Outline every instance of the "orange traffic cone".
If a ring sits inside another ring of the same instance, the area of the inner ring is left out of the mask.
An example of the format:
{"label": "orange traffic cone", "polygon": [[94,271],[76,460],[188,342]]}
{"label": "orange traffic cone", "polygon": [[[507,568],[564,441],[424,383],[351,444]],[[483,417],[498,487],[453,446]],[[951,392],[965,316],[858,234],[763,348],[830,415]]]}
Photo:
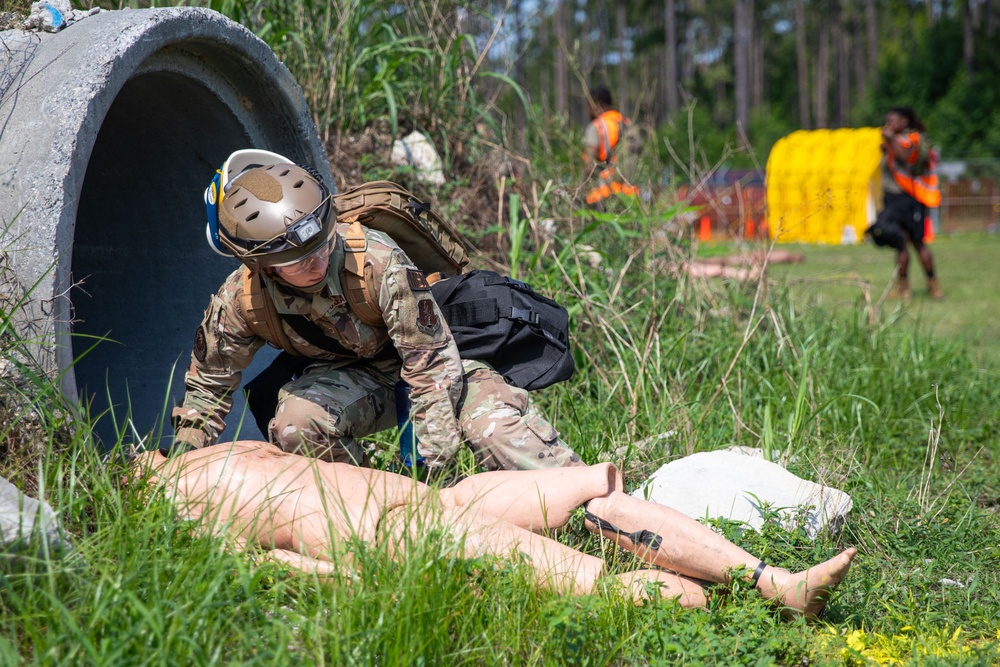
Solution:
{"label": "orange traffic cone", "polygon": [[700,241],[707,241],[711,240],[712,234],[711,229],[711,225],[709,216],[703,216],[700,220],[698,237]]}
{"label": "orange traffic cone", "polygon": [[929,243],[933,241],[935,237],[934,225],[932,220],[929,216],[925,218],[925,227],[924,242]]}

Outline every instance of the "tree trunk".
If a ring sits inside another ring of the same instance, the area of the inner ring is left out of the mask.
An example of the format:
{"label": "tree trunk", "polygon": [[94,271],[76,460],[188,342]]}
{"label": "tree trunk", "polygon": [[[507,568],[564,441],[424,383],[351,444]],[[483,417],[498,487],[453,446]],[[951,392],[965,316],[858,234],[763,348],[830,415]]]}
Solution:
{"label": "tree trunk", "polygon": [[764,96],[764,41],[761,37],[760,24],[756,17],[755,12],[751,11],[750,18],[751,23],[750,40],[751,68],[751,87],[750,108],[751,112],[762,107],[765,103]]}
{"label": "tree trunk", "polygon": [[862,8],[853,5],[848,29],[853,47],[849,52],[853,69],[853,80],[855,87],[855,103],[865,100],[867,96],[868,79],[866,57],[866,51],[863,47],[865,39],[860,30],[862,22],[861,17]]}
{"label": "tree trunk", "polygon": [[802,129],[810,129],[811,125],[809,103],[809,88],[808,55],[806,38],[807,32],[805,6],[804,0],[795,0],[794,10],[797,69],[798,99],[799,121]]}
{"label": "tree trunk", "polygon": [[865,0],[865,19],[867,31],[868,73],[870,82],[873,90],[877,90],[879,82],[879,44],[877,26],[877,16],[875,0]]}
{"label": "tree trunk", "polygon": [[963,60],[967,74],[971,76],[974,72],[975,38],[975,28],[977,21],[977,3],[973,0],[965,0],[963,3]]}
{"label": "tree trunk", "polygon": [[568,36],[568,12],[566,6],[567,0],[556,0],[555,25],[556,38],[554,75],[555,83],[555,105],[556,113],[561,116],[566,116],[569,110],[568,97],[568,66],[567,51],[569,47]]}
{"label": "tree trunk", "polygon": [[617,102],[619,110],[622,114],[627,116],[629,108],[628,89],[628,61],[626,45],[626,33],[627,17],[625,0],[616,0],[616,27],[619,62],[619,75],[618,98]]}
{"label": "tree trunk", "polygon": [[[587,13],[587,19],[590,23],[589,29],[582,32],[585,37],[583,41],[592,49],[591,56],[587,63],[590,67],[584,70],[585,77],[590,81],[597,79],[604,80],[611,88],[605,68],[605,47],[610,41],[610,37],[612,33],[605,0],[595,0],[593,13]],[[601,37],[595,40],[588,39],[592,32]]]}
{"label": "tree trunk", "polygon": [[850,56],[852,43],[849,26],[850,0],[836,0],[836,21],[835,26],[838,34],[835,42],[837,51],[837,119],[836,123],[838,127],[845,127],[847,123],[847,117],[850,107]]}
{"label": "tree trunk", "polygon": [[825,129],[828,125],[828,100],[830,53],[830,31],[828,17],[820,15],[819,19],[818,50],[815,69],[814,86],[814,109],[815,127]]}
{"label": "tree trunk", "polygon": [[[525,78],[524,55],[522,0],[511,0],[510,10],[514,26],[514,76],[516,84],[527,94],[527,87]],[[526,110],[519,100],[515,104],[515,125],[513,129],[514,145],[522,155],[527,152],[526,135],[525,129],[527,125]]]}
{"label": "tree trunk", "polygon": [[677,31],[676,0],[665,0],[664,7],[664,26],[665,34],[664,57],[665,76],[664,87],[666,107],[668,114],[672,114],[679,109],[677,47]]}
{"label": "tree trunk", "polygon": [[[545,67],[538,67],[539,84],[537,101],[542,110],[547,114],[552,113],[552,98],[550,89],[549,70]],[[540,17],[538,25],[538,43],[543,50],[546,45],[551,45],[549,35],[549,24],[543,12],[540,12]],[[552,56],[555,57],[555,49]]]}
{"label": "tree trunk", "polygon": [[749,16],[752,11],[752,0],[734,0],[734,35],[733,50],[734,72],[734,98],[735,120],[741,130],[740,136],[745,132],[749,124],[749,62],[750,52],[749,48],[750,34]]}
{"label": "tree trunk", "polygon": [[697,24],[692,21],[687,23],[684,31],[683,58],[681,66],[681,83],[686,87],[690,87],[695,75],[695,55],[697,51]]}

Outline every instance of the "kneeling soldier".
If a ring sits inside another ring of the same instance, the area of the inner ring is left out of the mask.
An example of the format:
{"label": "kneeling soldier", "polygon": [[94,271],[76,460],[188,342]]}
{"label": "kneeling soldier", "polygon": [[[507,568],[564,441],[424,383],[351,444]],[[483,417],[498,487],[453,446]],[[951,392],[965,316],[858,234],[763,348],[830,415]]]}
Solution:
{"label": "kneeling soldier", "polygon": [[[302,360],[297,376],[281,386],[276,410],[266,427],[268,438],[281,449],[327,460],[365,465],[368,459],[358,438],[395,426],[395,386],[400,379],[409,384],[413,425],[420,455],[430,469],[444,465],[466,440],[480,464],[488,469],[528,469],[583,465],[580,459],[559,437],[557,432],[534,408],[526,391],[512,386],[484,362],[462,360],[423,274],[387,234],[365,228],[364,267],[368,283],[376,287],[382,324],[368,325],[350,308],[342,280],[345,264],[345,223],[338,223],[334,200],[316,172],[269,152],[249,150],[230,155],[217,180],[217,230],[209,223],[210,245],[237,258],[246,266],[233,272],[214,296],[196,333],[183,403],[173,411],[174,442],[162,450],[167,455],[216,443],[245,370],[265,342],[284,349]],[[250,322],[261,297],[277,312],[276,330],[265,336]]]}

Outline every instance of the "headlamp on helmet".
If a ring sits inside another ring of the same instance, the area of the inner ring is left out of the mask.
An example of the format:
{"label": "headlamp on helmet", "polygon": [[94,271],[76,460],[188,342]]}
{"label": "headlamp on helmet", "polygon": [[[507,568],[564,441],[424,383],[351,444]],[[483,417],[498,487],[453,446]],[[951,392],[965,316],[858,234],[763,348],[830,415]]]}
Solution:
{"label": "headlamp on helmet", "polygon": [[285,234],[288,243],[299,246],[304,246],[312,239],[322,232],[322,224],[314,212],[310,214],[289,226]]}

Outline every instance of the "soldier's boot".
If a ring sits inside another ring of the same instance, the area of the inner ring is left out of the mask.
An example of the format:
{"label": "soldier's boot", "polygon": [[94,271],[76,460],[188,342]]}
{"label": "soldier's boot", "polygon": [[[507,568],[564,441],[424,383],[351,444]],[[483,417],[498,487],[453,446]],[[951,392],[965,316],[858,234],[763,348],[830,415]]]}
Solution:
{"label": "soldier's boot", "polygon": [[908,281],[906,278],[897,278],[895,289],[895,298],[905,301],[909,301],[911,297],[911,293]]}
{"label": "soldier's boot", "polygon": [[939,300],[943,298],[943,292],[940,287],[938,281],[936,277],[932,278],[928,278],[928,287],[929,293],[932,299]]}

